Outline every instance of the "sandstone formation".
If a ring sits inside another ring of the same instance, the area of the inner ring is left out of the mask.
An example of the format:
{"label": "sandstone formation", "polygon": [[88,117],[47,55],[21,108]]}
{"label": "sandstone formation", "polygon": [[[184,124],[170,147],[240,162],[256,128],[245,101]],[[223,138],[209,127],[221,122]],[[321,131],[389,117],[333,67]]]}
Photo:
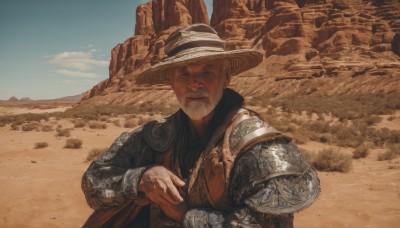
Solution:
{"label": "sandstone formation", "polygon": [[141,70],[149,65],[158,61],[164,57],[164,41],[168,35],[180,27],[184,27],[190,24],[197,23],[204,23],[209,24],[207,10],[203,0],[154,0],[147,3],[139,5],[136,10],[136,16],[135,35],[112,49],[111,54],[111,59],[109,67],[109,79],[103,81],[97,85],[89,92],[84,96],[83,101],[95,96],[108,94],[113,92],[126,91],[124,88],[128,86],[133,86],[130,81],[123,81],[126,75],[130,75],[135,71]]}
{"label": "sandstone formation", "polygon": [[[255,69],[233,78],[231,86],[239,90],[248,97],[265,94],[280,96],[318,94],[340,94],[349,93],[400,92],[400,1],[395,0],[228,0],[214,0],[211,24],[225,41],[227,49],[252,48],[265,53],[265,62]],[[153,99],[152,92],[157,91],[158,95],[164,94],[163,99],[173,100],[172,92],[166,87],[154,87],[138,86],[133,83],[133,74],[164,57],[163,40],[177,27],[199,22],[208,23],[207,14],[203,0],[182,0],[168,1],[156,0],[137,7],[136,18],[135,35],[113,49],[109,79],[98,84],[85,97],[87,103],[109,102],[126,104]],[[97,95],[107,96],[107,99],[98,98]]]}

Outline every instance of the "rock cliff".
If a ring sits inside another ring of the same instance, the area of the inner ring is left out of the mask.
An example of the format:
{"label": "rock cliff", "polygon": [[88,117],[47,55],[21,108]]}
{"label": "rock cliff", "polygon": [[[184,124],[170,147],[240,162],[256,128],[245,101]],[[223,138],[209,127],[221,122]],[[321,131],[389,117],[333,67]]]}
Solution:
{"label": "rock cliff", "polygon": [[[226,48],[230,50],[240,48],[252,48],[265,53],[265,61],[256,69],[242,74],[232,80],[232,86],[247,96],[257,96],[263,94],[284,96],[289,95],[363,93],[400,91],[400,2],[395,0],[228,0],[214,0],[211,24],[226,42]],[[85,97],[88,103],[97,103],[104,100],[115,103],[134,103],[153,96],[141,96],[145,94],[149,95],[156,91],[167,99],[172,99],[172,92],[166,87],[146,87],[134,85],[132,77],[127,77],[138,70],[142,69],[159,60],[164,56],[163,41],[172,31],[181,26],[197,22],[208,23],[207,10],[202,0],[157,0],[141,5],[137,8],[136,17],[135,35],[113,49],[109,70],[110,77],[93,88]],[[110,99],[95,98],[99,95],[106,96]]]}
{"label": "rock cliff", "polygon": [[168,35],[180,27],[184,27],[190,24],[197,23],[204,23],[209,24],[207,10],[203,0],[154,0],[147,3],[139,5],[136,10],[136,16],[135,35],[112,49],[111,54],[111,59],[109,67],[109,79],[102,81],[83,97],[83,101],[99,95],[105,95],[119,91],[126,91],[124,88],[128,86],[134,86],[130,81],[124,80],[126,75],[130,75],[135,71],[140,70],[161,59],[164,55],[164,41]]}

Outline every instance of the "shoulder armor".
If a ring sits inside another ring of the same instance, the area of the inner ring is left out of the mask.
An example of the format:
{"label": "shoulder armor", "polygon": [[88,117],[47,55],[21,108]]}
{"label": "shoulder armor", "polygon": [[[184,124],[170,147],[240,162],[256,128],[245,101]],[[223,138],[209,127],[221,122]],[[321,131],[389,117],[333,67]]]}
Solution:
{"label": "shoulder armor", "polygon": [[311,166],[306,160],[303,154],[299,152],[297,146],[293,143],[282,138],[266,142],[260,143],[245,153],[236,160],[232,177],[231,193],[236,203],[243,203],[243,201],[255,210],[260,212],[276,214],[285,213],[289,213],[303,209],[312,203],[317,197],[319,193],[319,180]]}
{"label": "shoulder armor", "polygon": [[152,121],[144,125],[143,130],[143,137],[145,142],[153,149],[158,152],[163,152],[167,151],[175,140],[176,130],[173,123],[174,121],[173,115],[164,119]]}
{"label": "shoulder armor", "polygon": [[264,141],[268,141],[275,138],[280,137],[286,137],[281,135],[279,131],[272,127],[267,124],[257,116],[252,114],[247,110],[242,109],[238,112],[236,120],[233,123],[232,131],[230,132],[229,139],[229,147],[232,154],[235,155],[244,150],[259,142]]}

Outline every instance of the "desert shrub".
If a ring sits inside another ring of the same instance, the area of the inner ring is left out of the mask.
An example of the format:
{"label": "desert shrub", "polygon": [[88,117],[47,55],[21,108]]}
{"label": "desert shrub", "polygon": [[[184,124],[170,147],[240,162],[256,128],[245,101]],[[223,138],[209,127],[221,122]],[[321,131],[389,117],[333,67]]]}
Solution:
{"label": "desert shrub", "polygon": [[48,125],[44,125],[41,127],[41,131],[44,132],[48,132],[53,131],[53,130],[52,126]]}
{"label": "desert shrub", "polygon": [[86,124],[87,123],[83,120],[80,119],[76,120],[74,122],[74,127],[77,128],[81,128],[85,126]]}
{"label": "desert shrub", "polygon": [[392,120],[396,119],[396,116],[391,116],[386,120],[390,121],[394,121]]}
{"label": "desert shrub", "polygon": [[37,149],[40,149],[48,147],[48,143],[46,142],[37,142],[36,144],[35,142],[35,147],[33,148]]}
{"label": "desert shrub", "polygon": [[367,124],[368,125],[372,125],[378,123],[382,121],[382,117],[375,115],[371,115],[373,116],[365,117],[364,119]]}
{"label": "desert shrub", "polygon": [[353,151],[353,158],[356,159],[362,158],[366,158],[369,154],[370,153],[369,148],[363,145],[358,147]]}
{"label": "desert shrub", "polygon": [[81,148],[82,142],[82,140],[75,138],[71,138],[67,139],[65,146],[65,148],[67,148],[76,149]]}
{"label": "desert shrub", "polygon": [[138,119],[137,125],[141,126],[142,125],[150,121],[150,119],[144,116],[140,116]]}
{"label": "desert shrub", "polygon": [[69,137],[71,136],[70,131],[69,129],[57,128],[56,131],[57,132],[56,136],[63,137]]}
{"label": "desert shrub", "polygon": [[0,127],[4,127],[6,124],[7,123],[1,122],[0,123]]}
{"label": "desert shrub", "polygon": [[400,144],[400,131],[398,130],[391,130],[390,132],[390,136],[387,140],[387,144],[390,145],[396,144]]}
{"label": "desert shrub", "polygon": [[352,156],[332,148],[328,148],[330,149],[325,149],[321,151],[317,154],[315,159],[312,164],[313,164],[316,169],[322,171],[330,171],[347,172],[351,169],[352,165]]}
{"label": "desert shrub", "polygon": [[309,130],[315,132],[321,133],[325,133],[329,132],[329,123],[322,121],[314,121],[312,122],[310,121],[302,125],[305,127]]}
{"label": "desert shrub", "polygon": [[108,117],[106,116],[102,116],[98,119],[103,122],[107,122],[108,121]]}
{"label": "desert shrub", "polygon": [[367,135],[374,144],[375,145],[381,147],[385,144],[385,142],[389,140],[391,137],[391,130],[387,128],[383,128],[376,130],[372,128],[368,128],[367,131]]}
{"label": "desert shrub", "polygon": [[400,144],[392,144],[394,145],[390,145],[388,149],[384,152],[378,155],[378,161],[391,160],[395,158],[400,156]]}
{"label": "desert shrub", "polygon": [[304,155],[307,161],[311,164],[313,164],[313,163],[316,159],[317,155],[318,154],[312,151],[307,150],[303,148],[300,148],[300,152]]}
{"label": "desert shrub", "polygon": [[35,122],[31,122],[24,124],[21,126],[21,130],[25,131],[29,131],[38,130],[39,126],[39,123]]}
{"label": "desert shrub", "polygon": [[282,110],[290,110],[297,112],[305,111],[308,113],[330,113],[339,118],[340,119],[345,119],[352,120],[373,115],[391,114],[400,109],[400,94],[396,93],[384,94],[379,93],[375,94],[353,94],[334,96],[310,95],[312,96],[296,96],[273,99],[270,104],[276,107],[282,107]]}
{"label": "desert shrub", "polygon": [[86,161],[91,161],[93,160],[109,149],[107,148],[95,148],[93,149],[89,152],[87,156]]}
{"label": "desert shrub", "polygon": [[95,129],[105,129],[107,128],[107,124],[105,123],[103,123],[95,121],[89,121],[88,126],[90,127],[88,128]]}
{"label": "desert shrub", "polygon": [[112,122],[115,126],[120,127],[121,127],[120,120],[118,119],[114,120]]}
{"label": "desert shrub", "polygon": [[0,122],[7,124],[8,123],[15,123],[16,125],[20,125],[24,123],[35,122],[39,122],[42,120],[43,120],[47,121],[49,117],[48,114],[39,114],[27,113],[23,113],[25,114],[0,116]]}
{"label": "desert shrub", "polygon": [[137,126],[138,124],[138,120],[136,119],[127,119],[126,121],[125,119],[124,127],[127,128],[133,128]]}
{"label": "desert shrub", "polygon": [[335,138],[334,142],[337,146],[344,147],[350,147],[355,148],[359,146],[364,142],[363,138],[355,128],[342,126],[338,125],[335,125],[335,126],[331,128],[331,134],[335,134]]}
{"label": "desert shrub", "polygon": [[14,123],[13,123],[10,125],[11,129],[12,130],[16,130],[14,131],[19,130],[20,130],[20,126],[18,124]]}

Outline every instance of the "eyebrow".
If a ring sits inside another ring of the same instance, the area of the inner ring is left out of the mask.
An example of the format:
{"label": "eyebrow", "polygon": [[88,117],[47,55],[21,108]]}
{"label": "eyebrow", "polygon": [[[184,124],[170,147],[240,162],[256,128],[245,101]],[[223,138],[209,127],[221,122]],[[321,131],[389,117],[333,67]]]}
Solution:
{"label": "eyebrow", "polygon": [[215,67],[215,64],[211,63],[209,63],[205,65],[204,69],[213,68]]}

